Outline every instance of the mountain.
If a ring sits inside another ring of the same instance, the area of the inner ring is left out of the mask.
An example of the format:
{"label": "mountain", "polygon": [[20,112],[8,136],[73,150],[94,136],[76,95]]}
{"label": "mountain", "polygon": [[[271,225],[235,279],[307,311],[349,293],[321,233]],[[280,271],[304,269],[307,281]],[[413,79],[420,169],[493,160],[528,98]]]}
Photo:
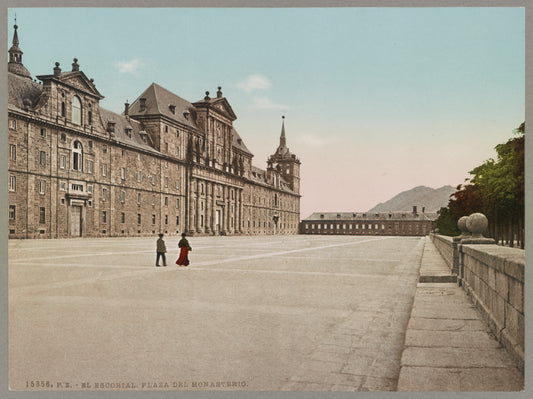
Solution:
{"label": "mountain", "polygon": [[384,203],[380,203],[368,211],[369,213],[374,212],[388,212],[413,211],[413,206],[417,206],[417,209],[420,213],[424,207],[426,212],[436,212],[442,207],[446,207],[448,203],[450,195],[456,192],[456,188],[449,185],[436,189],[424,186],[419,186],[409,190],[400,193]]}

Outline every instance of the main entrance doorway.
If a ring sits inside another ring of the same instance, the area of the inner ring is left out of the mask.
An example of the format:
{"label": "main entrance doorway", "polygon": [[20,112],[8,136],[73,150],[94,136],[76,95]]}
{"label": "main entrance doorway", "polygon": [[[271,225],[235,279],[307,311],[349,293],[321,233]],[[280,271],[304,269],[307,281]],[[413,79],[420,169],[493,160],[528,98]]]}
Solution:
{"label": "main entrance doorway", "polygon": [[71,215],[70,230],[71,236],[80,237],[81,235],[81,227],[82,207],[80,206],[72,206],[71,209]]}

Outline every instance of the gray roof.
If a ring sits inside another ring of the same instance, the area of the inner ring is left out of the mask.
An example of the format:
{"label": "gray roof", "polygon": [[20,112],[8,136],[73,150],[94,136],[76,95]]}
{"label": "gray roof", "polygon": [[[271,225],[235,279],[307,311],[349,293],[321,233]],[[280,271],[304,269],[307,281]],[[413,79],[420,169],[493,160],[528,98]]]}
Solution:
{"label": "gray roof", "polygon": [[[115,127],[113,137],[117,142],[124,144],[129,145],[153,152],[159,152],[144,142],[140,135],[141,127],[141,123],[129,117],[115,113],[100,107],[100,115],[104,127],[107,127],[108,122],[115,122]],[[126,129],[131,129],[131,138],[127,135]]]}
{"label": "gray roof", "polygon": [[316,221],[325,220],[329,221],[338,220],[349,221],[366,220],[387,221],[385,220],[401,221],[409,220],[412,221],[429,220],[433,221],[439,216],[435,213],[419,213],[415,214],[412,212],[371,212],[373,213],[365,212],[315,212],[306,218],[305,221]]}
{"label": "gray roof", "polygon": [[[273,188],[267,181],[266,176],[266,171],[252,165],[251,175],[250,176],[250,180],[255,183],[266,187]],[[282,177],[280,179],[280,190],[290,193],[294,193],[290,188],[288,184],[284,181]]]}
{"label": "gray roof", "polygon": [[[129,113],[133,118],[137,115],[163,115],[193,129],[198,130],[195,120],[195,107],[189,102],[159,85],[153,82],[129,107]],[[140,98],[146,98],[146,107],[144,111],[140,111]],[[170,106],[175,106],[175,113],[172,112]],[[186,119],[184,113],[188,112],[190,116]]]}
{"label": "gray roof", "polygon": [[27,108],[23,102],[27,103],[29,108],[33,108],[38,103],[42,90],[42,86],[28,78],[22,77],[14,73],[8,72],[8,102],[9,106],[17,108],[20,110]]}
{"label": "gray roof", "polygon": [[248,154],[253,156],[253,155],[249,150],[244,143],[244,142],[238,133],[235,129],[236,128],[232,128],[232,138],[233,136],[232,142],[232,146]]}

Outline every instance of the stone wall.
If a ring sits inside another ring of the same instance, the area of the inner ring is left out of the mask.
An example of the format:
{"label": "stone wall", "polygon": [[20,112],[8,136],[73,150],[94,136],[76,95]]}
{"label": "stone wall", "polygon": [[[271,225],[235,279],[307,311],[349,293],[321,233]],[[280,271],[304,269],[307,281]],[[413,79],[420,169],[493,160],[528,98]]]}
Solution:
{"label": "stone wall", "polygon": [[[520,249],[481,244],[464,244],[456,243],[456,254],[458,258],[458,280],[473,302],[482,314],[496,338],[510,353],[515,360],[519,368],[524,369],[524,285],[525,251]],[[454,242],[452,238],[432,234],[431,238],[447,263],[454,256],[453,249]]]}

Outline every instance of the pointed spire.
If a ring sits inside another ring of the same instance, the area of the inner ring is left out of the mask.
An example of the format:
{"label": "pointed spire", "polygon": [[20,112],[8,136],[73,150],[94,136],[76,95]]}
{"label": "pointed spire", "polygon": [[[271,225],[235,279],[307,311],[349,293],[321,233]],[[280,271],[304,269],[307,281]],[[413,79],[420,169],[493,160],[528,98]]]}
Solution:
{"label": "pointed spire", "polygon": [[286,147],[286,140],[285,131],[284,122],[285,116],[282,116],[282,128],[280,140],[280,147]]}
{"label": "pointed spire", "polygon": [[19,42],[17,29],[18,29],[16,22],[16,16],[15,18],[14,32],[13,39],[13,44],[9,51],[8,71],[27,78],[31,79],[31,75],[22,63],[22,57],[23,53],[19,47]]}

